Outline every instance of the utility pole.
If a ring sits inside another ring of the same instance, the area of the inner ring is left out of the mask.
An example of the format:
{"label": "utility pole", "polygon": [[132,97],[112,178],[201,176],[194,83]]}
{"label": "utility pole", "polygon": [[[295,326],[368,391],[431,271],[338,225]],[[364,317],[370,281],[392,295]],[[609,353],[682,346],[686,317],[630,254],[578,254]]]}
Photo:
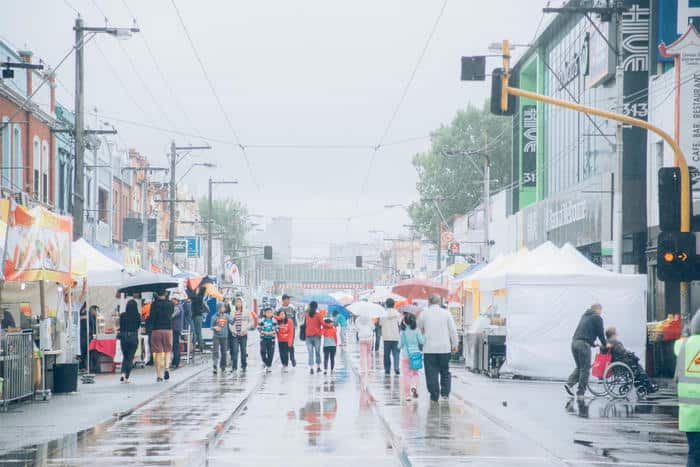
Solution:
{"label": "utility pole", "polygon": [[169,238],[169,251],[171,255],[171,275],[174,271],[175,259],[174,241],[175,243],[175,229],[176,225],[175,218],[176,183],[176,175],[177,155],[175,141],[171,142],[170,159],[170,178],[169,191],[170,195],[169,212],[170,217]]}
{"label": "utility pole", "polygon": [[106,33],[119,38],[130,37],[132,33],[141,31],[136,27],[125,28],[105,27],[85,27],[82,18],[78,17],[75,22],[75,65],[75,116],[74,129],[75,163],[74,186],[72,204],[73,226],[73,235],[75,241],[83,236],[85,204],[84,179],[85,127],[84,118],[84,32],[94,33]]}
{"label": "utility pole", "polygon": [[84,33],[83,20],[79,16],[75,21],[75,63],[76,67],[75,72],[75,121],[74,134],[75,156],[74,190],[72,204],[73,208],[72,212],[73,216],[73,239],[76,240],[82,238],[84,229],[83,225],[84,219],[84,153],[85,149],[84,132],[84,52],[83,45]]}
{"label": "utility pole", "polygon": [[484,160],[483,193],[484,215],[484,225],[483,229],[484,233],[484,262],[488,262],[490,259],[490,244],[489,233],[490,211],[490,161],[488,149],[488,133],[485,129],[483,133],[484,137],[484,149],[482,156]]}
{"label": "utility pole", "polygon": [[[213,230],[213,184],[237,184],[238,182],[234,180],[226,181],[227,180],[215,181],[209,178],[208,193],[208,237],[207,260],[207,274],[212,275],[212,248],[213,244],[212,240]],[[222,259],[224,255],[223,252],[223,235],[226,233],[222,233]]]}
{"label": "utility pole", "polygon": [[141,267],[145,269],[145,266],[148,260],[147,252],[148,234],[148,207],[147,202],[150,182],[148,176],[149,172],[154,171],[168,171],[168,169],[164,167],[151,167],[147,165],[143,167],[126,167],[122,168],[122,171],[132,171],[136,172],[141,171],[143,172],[141,202],[142,200],[141,209],[142,230],[141,243]]}
{"label": "utility pole", "polygon": [[442,223],[439,219],[438,221],[437,230],[437,248],[436,261],[437,271],[439,272],[441,269],[441,259],[442,237]]}

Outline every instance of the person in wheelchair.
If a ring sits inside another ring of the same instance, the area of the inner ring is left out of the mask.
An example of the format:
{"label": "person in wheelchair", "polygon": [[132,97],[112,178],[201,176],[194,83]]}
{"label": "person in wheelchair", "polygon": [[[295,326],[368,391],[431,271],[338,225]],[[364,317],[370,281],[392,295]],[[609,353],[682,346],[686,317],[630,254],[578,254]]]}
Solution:
{"label": "person in wheelchair", "polygon": [[607,341],[607,347],[612,356],[612,362],[620,362],[624,363],[630,367],[634,374],[635,382],[635,386],[644,388],[648,394],[650,394],[658,391],[658,386],[652,383],[645,371],[639,363],[639,358],[633,351],[628,351],[618,339],[616,329],[613,325],[606,329],[605,333]]}

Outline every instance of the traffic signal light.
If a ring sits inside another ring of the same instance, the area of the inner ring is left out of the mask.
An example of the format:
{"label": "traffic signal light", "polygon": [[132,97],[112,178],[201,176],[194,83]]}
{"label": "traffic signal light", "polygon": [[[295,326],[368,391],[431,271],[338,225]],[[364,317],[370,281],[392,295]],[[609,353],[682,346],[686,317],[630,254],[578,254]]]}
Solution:
{"label": "traffic signal light", "polygon": [[265,260],[272,260],[272,246],[266,245],[265,247],[264,245],[263,251],[264,255],[263,255]]}
{"label": "traffic signal light", "polygon": [[497,68],[492,71],[492,81],[490,105],[492,114],[505,116],[510,115],[514,115],[516,105],[515,96],[509,93],[507,99],[507,109],[505,110],[501,109],[502,88],[504,72],[503,68]]}
{"label": "traffic signal light", "polygon": [[658,173],[658,193],[659,215],[659,225],[661,231],[680,231],[681,217],[681,196],[680,181],[681,177],[680,168],[676,167],[662,167]]}
{"label": "traffic signal light", "polygon": [[485,56],[469,56],[461,58],[461,81],[484,81],[486,76],[485,71]]}
{"label": "traffic signal light", "polygon": [[668,232],[660,232],[657,244],[657,275],[660,281],[683,282],[690,282],[696,278],[695,267],[696,269],[696,249],[695,234],[691,232],[685,232],[672,231]]}
{"label": "traffic signal light", "polygon": [[363,266],[363,260],[362,256],[356,256],[355,259],[355,263],[357,268],[362,268]]}

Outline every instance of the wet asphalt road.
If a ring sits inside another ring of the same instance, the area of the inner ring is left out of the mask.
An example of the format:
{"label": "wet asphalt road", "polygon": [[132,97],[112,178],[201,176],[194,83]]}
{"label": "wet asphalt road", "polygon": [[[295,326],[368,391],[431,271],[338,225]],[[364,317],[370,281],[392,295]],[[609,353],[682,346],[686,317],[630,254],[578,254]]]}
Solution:
{"label": "wet asphalt road", "polygon": [[212,375],[209,369],[167,392],[117,422],[49,444],[22,449],[0,458],[1,465],[304,465],[482,465],[486,466],[615,465],[684,465],[686,449],[682,437],[675,429],[677,407],[673,401],[664,397],[644,403],[591,399],[579,404],[563,396],[560,384],[502,380],[494,381],[456,369],[453,375],[453,398],[435,405],[426,398],[422,374],[419,380],[420,399],[408,403],[402,400],[398,376],[384,377],[380,354],[374,357],[375,368],[365,381],[357,373],[357,348],[353,345],[338,352],[335,375],[309,375],[305,348],[299,343],[297,350],[298,367],[284,374],[276,361],[273,373],[263,373],[256,346],[251,348],[249,369],[246,375]]}

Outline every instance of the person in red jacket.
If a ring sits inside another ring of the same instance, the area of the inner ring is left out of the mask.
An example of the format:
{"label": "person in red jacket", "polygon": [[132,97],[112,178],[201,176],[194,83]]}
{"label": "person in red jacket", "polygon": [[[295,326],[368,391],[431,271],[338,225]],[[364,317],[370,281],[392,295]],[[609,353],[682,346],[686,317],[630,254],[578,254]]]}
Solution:
{"label": "person in red jacket", "polygon": [[320,373],[321,353],[321,344],[323,320],[326,314],[325,310],[318,310],[318,303],[314,301],[309,303],[309,308],[303,315],[306,337],[306,343],[308,351],[308,361],[310,369],[310,374],[314,374],[314,356],[316,363],[316,373]]}
{"label": "person in red jacket", "polygon": [[335,356],[337,348],[337,343],[338,339],[336,327],[331,317],[325,317],[322,326],[323,343],[324,363],[324,374],[327,374],[329,358],[330,360],[330,368],[331,374],[334,372]]}
{"label": "person in red jacket", "polygon": [[287,372],[288,368],[290,349],[293,345],[294,339],[294,323],[292,319],[287,317],[286,312],[282,309],[276,318],[278,322],[277,335],[278,345],[280,357],[283,367],[283,372]]}

